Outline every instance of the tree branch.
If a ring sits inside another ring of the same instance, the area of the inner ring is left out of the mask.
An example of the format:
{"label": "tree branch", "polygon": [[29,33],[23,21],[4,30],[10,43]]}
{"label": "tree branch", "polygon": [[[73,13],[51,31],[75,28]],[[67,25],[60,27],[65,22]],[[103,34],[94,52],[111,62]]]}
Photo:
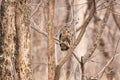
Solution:
{"label": "tree branch", "polygon": [[[113,13],[112,14],[112,15],[116,25],[120,31],[120,24],[117,18],[117,15]],[[115,10],[114,6],[115,5],[111,6],[113,12],[115,12]],[[120,14],[119,13],[119,15],[120,15]]]}
{"label": "tree branch", "polygon": [[[92,0],[93,1],[93,6],[92,6],[92,9],[91,9],[89,17],[86,20],[82,26],[82,29],[81,32],[79,33],[79,35],[73,44],[73,45],[71,45],[70,49],[68,50],[67,55],[61,60],[60,63],[57,65],[56,72],[57,72],[55,76],[55,80],[59,80],[59,75],[58,74],[60,74],[60,68],[64,65],[65,62],[70,58],[75,48],[76,48],[76,46],[79,44],[80,41],[80,42],[86,30],[87,26],[94,15],[94,12],[95,12],[95,0]],[[57,74],[57,73],[59,73]]]}
{"label": "tree branch", "polygon": [[109,18],[110,13],[110,9],[108,8],[105,14],[105,16],[103,20],[103,23],[101,25],[101,29],[97,36],[96,42],[93,44],[93,49],[85,55],[84,56],[84,61],[83,59],[84,62],[82,63],[86,63],[89,57],[90,58],[92,56],[95,51],[97,47],[97,45],[99,41],[100,40],[105,27],[107,22]]}
{"label": "tree branch", "polygon": [[102,71],[101,69],[95,77],[97,77],[101,74],[102,75],[98,78],[101,78],[103,73],[104,73],[105,69],[110,65],[116,56],[117,54],[117,50],[120,40],[120,39],[119,39],[116,46],[115,50],[115,54],[113,56],[102,69]]}
{"label": "tree branch", "polygon": [[[71,57],[72,53],[81,40],[86,30],[87,26],[94,15],[95,9],[95,7],[94,5],[91,11],[89,16],[82,26],[82,28],[81,32],[80,32],[78,37],[75,41],[73,45],[72,44],[69,50],[68,49],[67,55],[63,58],[59,64],[59,65],[61,68],[63,64]],[[95,5],[95,3],[93,4]],[[93,1],[94,3],[94,0]]]}

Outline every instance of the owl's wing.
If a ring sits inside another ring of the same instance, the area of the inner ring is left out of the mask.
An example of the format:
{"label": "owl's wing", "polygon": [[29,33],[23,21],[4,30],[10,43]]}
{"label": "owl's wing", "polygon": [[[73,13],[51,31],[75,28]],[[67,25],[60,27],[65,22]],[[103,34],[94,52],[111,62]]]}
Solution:
{"label": "owl's wing", "polygon": [[60,42],[62,39],[62,33],[60,33],[59,38]]}

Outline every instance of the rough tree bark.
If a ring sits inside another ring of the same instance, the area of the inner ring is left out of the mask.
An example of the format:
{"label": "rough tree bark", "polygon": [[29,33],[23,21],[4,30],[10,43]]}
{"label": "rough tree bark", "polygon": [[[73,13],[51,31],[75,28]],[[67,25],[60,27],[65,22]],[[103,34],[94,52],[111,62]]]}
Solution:
{"label": "rough tree bark", "polygon": [[2,0],[1,9],[1,13],[0,11],[1,16],[0,29],[0,80],[31,80],[31,72],[29,64],[29,51],[30,35],[30,31],[29,26],[30,22],[29,19],[30,11],[30,7],[26,4],[29,4],[30,0]]}
{"label": "rough tree bark", "polygon": [[14,40],[15,34],[15,23],[14,25],[15,19],[14,20],[15,12],[15,7],[14,0],[9,0],[5,1],[7,0],[2,0],[1,5],[1,13],[0,11],[1,16],[0,17],[1,17],[0,28],[0,80],[14,80],[15,73],[14,62],[15,44]]}
{"label": "rough tree bark", "polygon": [[29,60],[30,56],[29,56],[30,36],[30,26],[29,28],[30,24],[30,6],[28,6],[31,1],[32,0],[18,0],[16,6],[16,13],[15,17],[16,21],[15,23],[16,29],[16,51],[15,55],[16,59],[16,63],[17,79],[15,80],[32,80],[31,72],[30,68],[30,64]]}
{"label": "rough tree bark", "polygon": [[48,80],[54,80],[55,70],[55,49],[54,36],[54,10],[55,0],[50,0],[49,3],[49,15],[48,13],[49,17],[48,27],[49,25],[48,34],[48,45],[49,49],[48,58]]}

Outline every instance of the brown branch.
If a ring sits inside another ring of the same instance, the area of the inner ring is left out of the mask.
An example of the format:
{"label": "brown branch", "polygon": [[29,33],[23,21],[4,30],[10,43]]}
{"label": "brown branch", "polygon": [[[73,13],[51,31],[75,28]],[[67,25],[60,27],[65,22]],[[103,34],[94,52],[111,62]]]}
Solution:
{"label": "brown branch", "polygon": [[72,53],[73,55],[80,64],[81,62],[78,57],[77,57],[75,53]]}
{"label": "brown branch", "polygon": [[[119,29],[120,31],[120,24],[118,18],[117,20],[117,15],[113,13],[114,11],[115,13],[115,9],[114,6],[111,6],[113,12],[112,13],[112,15],[116,25]],[[119,15],[120,15],[120,14],[119,13]]]}
{"label": "brown branch", "polygon": [[101,69],[95,77],[97,77],[101,74],[102,75],[98,78],[101,78],[103,73],[104,73],[105,69],[110,65],[116,56],[117,54],[117,50],[120,40],[120,38],[117,42],[117,44],[115,50],[115,54],[113,56],[102,69],[102,71]]}
{"label": "brown branch", "polygon": [[30,17],[30,20],[38,10],[40,6],[42,3],[42,1],[40,1],[35,9]]}
{"label": "brown branch", "polygon": [[[39,27],[39,26],[35,24],[34,20],[31,20],[31,24],[32,22],[33,26],[31,26],[32,29],[43,35],[48,38],[48,33],[37,29],[38,28],[32,27],[35,26]],[[54,36],[54,40],[55,40],[59,42],[61,41],[55,37]]]}
{"label": "brown branch", "polygon": [[[63,64],[71,57],[72,53],[81,40],[86,30],[87,26],[94,15],[95,10],[94,7],[95,7],[94,5],[89,16],[85,22],[82,26],[82,28],[81,32],[80,32],[78,37],[75,41],[73,45],[72,45],[67,53],[67,55],[62,59],[60,63],[59,64],[61,68]],[[93,1],[94,1],[95,0],[93,0]],[[94,2],[94,4],[95,4],[95,3]]]}
{"label": "brown branch", "polygon": [[[76,32],[80,31],[82,27],[81,26],[77,28],[76,31]],[[85,2],[88,4],[89,3],[90,5],[92,1],[87,2],[89,1]],[[87,13],[88,10],[89,12],[89,7],[86,11],[85,16]],[[96,0],[96,5],[99,1],[101,0]],[[95,10],[97,10],[97,7],[95,7]]]}
{"label": "brown branch", "polygon": [[84,63],[83,59],[84,61],[84,57],[81,57],[81,64],[80,62],[81,67],[81,71],[82,77],[81,75],[81,80],[85,80],[84,73],[85,72],[84,69],[85,67],[83,61]]}
{"label": "brown branch", "polygon": [[105,6],[96,10],[96,11],[100,11],[101,10],[106,9],[111,6],[115,5],[117,4],[112,4],[107,6],[103,5]]}
{"label": "brown branch", "polygon": [[48,37],[48,34],[45,32],[41,31],[36,28],[32,26],[31,27],[32,29],[45,36],[46,37]]}
{"label": "brown branch", "polygon": [[[60,62],[57,66],[56,71],[55,80],[59,80],[60,69],[64,64],[71,56],[74,50],[81,40],[86,30],[87,26],[94,15],[95,9],[95,0],[91,0],[93,1],[93,5],[89,16],[86,20],[82,26],[82,29],[78,36],[73,45],[72,44],[70,48],[67,53],[67,54]],[[57,73],[58,73],[58,74],[57,75]]]}
{"label": "brown branch", "polygon": [[81,57],[81,69],[82,75],[81,79],[84,80],[84,67],[86,66],[84,66],[88,59],[92,56],[95,51],[97,47],[97,45],[101,37],[107,22],[109,18],[110,12],[110,10],[108,8],[105,14],[105,16],[103,20],[103,24],[100,26],[102,26],[100,31],[97,36],[96,42],[94,43],[93,48],[91,51],[84,55],[84,57]]}
{"label": "brown branch", "polygon": [[100,40],[105,27],[107,22],[109,18],[110,13],[110,9],[108,8],[105,14],[105,16],[103,20],[103,23],[102,23],[100,32],[98,33],[96,41],[93,46],[93,49],[85,55],[84,56],[84,61],[83,59],[84,62],[82,63],[86,63],[88,59],[92,56],[95,51],[97,47],[97,45],[99,41]]}
{"label": "brown branch", "polygon": [[[86,54],[84,59],[84,63],[86,63],[87,59],[90,58],[96,49],[97,47],[97,43],[100,40],[101,37],[104,29],[109,18],[109,15],[110,15],[110,9],[111,8],[110,5],[112,3],[112,0],[109,1],[109,7],[107,9],[106,13],[105,13],[105,18],[103,19],[103,22],[104,24],[102,25],[102,28],[99,35],[98,35],[96,43],[94,44],[94,47],[90,54]],[[114,59],[115,55],[109,60],[108,63],[104,66],[104,68],[95,76],[95,78],[98,78],[99,75],[101,74],[102,77],[102,74],[108,65],[109,66],[109,65],[113,60]],[[118,44],[120,42],[118,40],[117,47],[116,47],[116,50],[117,50]],[[115,52],[116,53],[116,51]],[[100,78],[100,77],[99,78]]]}

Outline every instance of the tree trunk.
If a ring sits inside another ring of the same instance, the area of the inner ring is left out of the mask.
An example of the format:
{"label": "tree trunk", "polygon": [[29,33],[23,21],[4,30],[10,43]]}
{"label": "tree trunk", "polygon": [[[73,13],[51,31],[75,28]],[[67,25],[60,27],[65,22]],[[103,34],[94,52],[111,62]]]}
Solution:
{"label": "tree trunk", "polygon": [[15,58],[14,56],[15,50],[15,44],[14,40],[15,34],[15,17],[14,19],[15,15],[15,7],[14,0],[2,0],[1,7],[1,13],[0,11],[1,16],[0,17],[1,17],[0,28],[0,80],[14,80],[15,78],[15,66],[14,68],[15,64],[14,62]]}
{"label": "tree trunk", "polygon": [[1,13],[0,11],[1,16],[0,28],[0,80],[31,80],[31,73],[29,60],[29,56],[30,32],[29,26],[30,22],[29,19],[30,11],[30,7],[26,4],[29,4],[30,1],[28,0],[16,0],[18,1],[12,0],[2,0],[1,9]]}
{"label": "tree trunk", "polygon": [[17,79],[15,80],[32,80],[31,77],[30,63],[29,60],[30,56],[29,56],[30,36],[30,26],[29,28],[30,24],[30,19],[29,21],[30,13],[30,7],[28,5],[30,2],[30,0],[18,0],[16,6],[16,17],[15,15],[16,23],[15,21],[16,28],[16,54],[15,52],[16,58],[16,65],[17,75]]}
{"label": "tree trunk", "polygon": [[48,41],[49,39],[48,43],[49,47],[48,45],[49,48],[48,59],[48,80],[54,80],[55,70],[55,49],[54,36],[54,10],[55,0],[50,0],[49,5],[49,24],[48,22],[49,26],[48,35],[49,36]]}

